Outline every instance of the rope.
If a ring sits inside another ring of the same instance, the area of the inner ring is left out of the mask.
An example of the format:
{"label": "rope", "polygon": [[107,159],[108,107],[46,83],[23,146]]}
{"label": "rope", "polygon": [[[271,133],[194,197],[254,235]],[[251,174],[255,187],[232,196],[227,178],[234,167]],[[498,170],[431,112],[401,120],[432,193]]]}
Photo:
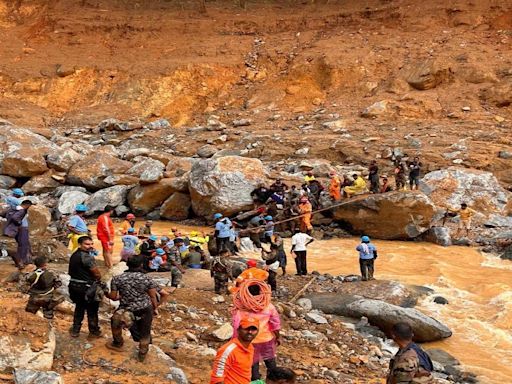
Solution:
{"label": "rope", "polygon": [[[233,304],[236,309],[256,313],[260,312],[270,304],[271,300],[271,287],[261,280],[251,279],[243,281],[233,295]],[[252,295],[249,291],[250,286],[260,286],[260,294],[255,296]]]}

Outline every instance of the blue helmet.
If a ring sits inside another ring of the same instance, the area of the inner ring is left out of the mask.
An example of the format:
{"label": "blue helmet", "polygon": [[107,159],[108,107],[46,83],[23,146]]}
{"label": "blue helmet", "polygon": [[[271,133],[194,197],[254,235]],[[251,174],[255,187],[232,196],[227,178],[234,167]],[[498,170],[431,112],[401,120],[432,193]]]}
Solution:
{"label": "blue helmet", "polygon": [[130,227],[129,229],[128,227],[127,233],[134,233],[135,231],[136,230],[132,227]]}
{"label": "blue helmet", "polygon": [[161,236],[163,237],[160,237],[160,240],[163,242],[168,242],[170,240],[169,237],[165,236]]}
{"label": "blue helmet", "polygon": [[213,216],[214,219],[219,219],[223,217],[224,216],[220,213],[215,213]]}
{"label": "blue helmet", "polygon": [[20,196],[18,197],[24,196],[24,193],[22,189],[18,188],[16,188],[12,189],[12,191],[13,195]]}
{"label": "blue helmet", "polygon": [[370,238],[369,237],[365,235],[366,236],[362,236],[361,239],[361,241],[365,243],[369,243],[370,242]]}
{"label": "blue helmet", "polygon": [[88,209],[89,208],[85,205],[83,204],[79,204],[75,207],[75,211],[78,212],[86,212]]}
{"label": "blue helmet", "polygon": [[273,220],[273,217],[269,215],[267,216],[266,217],[265,215],[264,220],[269,221]]}
{"label": "blue helmet", "polygon": [[156,250],[156,254],[159,255],[164,255],[165,253],[165,251],[161,248],[157,248]]}
{"label": "blue helmet", "polygon": [[158,239],[159,238],[155,235],[150,235],[149,238],[149,240],[153,241],[157,241]]}

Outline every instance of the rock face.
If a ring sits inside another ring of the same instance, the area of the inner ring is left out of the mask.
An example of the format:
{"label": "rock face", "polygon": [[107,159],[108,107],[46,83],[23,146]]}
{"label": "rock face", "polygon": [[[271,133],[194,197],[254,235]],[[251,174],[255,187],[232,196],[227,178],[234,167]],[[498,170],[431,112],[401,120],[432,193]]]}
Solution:
{"label": "rock face", "polygon": [[142,186],[137,186],[128,192],[128,203],[133,212],[138,215],[144,215],[150,212],[160,205],[175,191],[172,187],[172,179],[166,179],[161,179],[158,183]]}
{"label": "rock face", "polygon": [[44,149],[37,151],[24,147],[23,148],[5,153],[2,163],[2,167],[1,171],[3,174],[15,177],[29,177],[41,174],[48,170],[44,156]]}
{"label": "rock face", "polygon": [[8,189],[12,187],[16,184],[16,179],[12,177],[3,175],[0,175],[0,189]]}
{"label": "rock face", "polygon": [[163,218],[171,220],[184,220],[188,217],[191,206],[191,199],[189,194],[178,192],[174,192],[162,205],[160,209],[160,214]]}
{"label": "rock face", "polygon": [[25,369],[15,369],[14,374],[14,380],[15,384],[62,384],[63,382],[61,376],[57,372],[51,371],[44,372]]}
{"label": "rock face", "polygon": [[170,175],[178,177],[183,175],[191,170],[193,164],[198,161],[198,159],[185,157],[174,157],[170,159],[166,166],[166,170]]}
{"label": "rock face", "polygon": [[426,342],[438,340],[449,337],[453,334],[445,325],[413,308],[404,308],[378,300],[365,299],[359,296],[332,294],[317,294],[309,297],[312,302],[314,308],[322,311],[325,313],[351,317],[357,319],[365,316],[371,324],[376,326],[389,336],[392,327],[396,322],[404,321],[410,324],[414,332],[414,340],[418,342]]}
{"label": "rock face", "polygon": [[420,190],[428,196],[436,206],[444,208],[459,208],[461,203],[464,202],[473,209],[487,214],[494,213],[506,216],[510,210],[510,205],[512,201],[511,193],[502,188],[495,176],[491,173],[477,170],[452,167],[432,172],[425,175],[420,184]]}
{"label": "rock face", "polygon": [[131,187],[122,185],[118,185],[100,190],[89,196],[85,200],[85,204],[89,209],[88,213],[100,212],[104,210],[107,205],[114,207],[121,205],[125,202],[128,192]]}
{"label": "rock face", "polygon": [[104,152],[98,152],[90,155],[85,158],[71,167],[67,176],[67,183],[74,185],[81,185],[92,190],[96,190],[107,187],[109,185],[103,181],[108,176],[115,174],[122,174],[132,167],[131,163],[127,161],[121,160],[111,155]]}
{"label": "rock face", "polygon": [[86,193],[81,191],[68,191],[63,193],[60,197],[57,205],[57,209],[60,214],[72,214],[77,204],[83,203],[90,195]]}
{"label": "rock face", "polygon": [[45,235],[47,228],[51,222],[51,214],[50,210],[46,206],[38,204],[39,205],[33,205],[29,210],[28,218],[29,222],[29,231],[32,236]]}
{"label": "rock face", "polygon": [[209,217],[217,211],[227,215],[252,208],[253,202],[250,193],[257,185],[266,181],[266,171],[261,161],[257,159],[234,156],[227,156],[219,158],[199,161],[192,166],[189,183],[189,189],[192,200],[192,207],[195,213],[200,216]]}
{"label": "rock face", "polygon": [[49,171],[37,176],[32,177],[28,182],[23,185],[22,190],[27,194],[36,194],[50,192],[62,185],[51,176],[53,175],[52,171]]}
{"label": "rock face", "polygon": [[146,159],[136,164],[127,171],[127,175],[135,176],[139,177],[140,183],[143,184],[150,184],[158,182],[163,176],[163,172],[165,167],[163,163],[157,160],[151,159]]}
{"label": "rock face", "polygon": [[46,161],[49,167],[58,171],[66,172],[76,163],[82,160],[84,156],[75,151],[71,148],[58,148],[60,149],[50,152],[46,158]]}
{"label": "rock face", "polygon": [[333,209],[334,219],[348,224],[354,233],[363,234],[382,239],[410,239],[416,237],[430,228],[430,224],[435,212],[435,207],[428,197],[422,193],[410,192],[394,192],[383,194],[377,194],[354,197],[345,204]]}
{"label": "rock face", "polygon": [[431,242],[436,244],[444,246],[448,246],[452,245],[451,237],[450,233],[450,229],[446,227],[433,227],[421,235],[421,239],[425,241]]}

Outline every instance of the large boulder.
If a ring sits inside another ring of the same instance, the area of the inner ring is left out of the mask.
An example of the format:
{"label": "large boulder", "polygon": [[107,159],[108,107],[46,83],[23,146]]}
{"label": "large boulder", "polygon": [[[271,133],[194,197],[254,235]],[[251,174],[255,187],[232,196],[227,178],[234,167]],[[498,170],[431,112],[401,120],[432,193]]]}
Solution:
{"label": "large boulder", "polygon": [[166,172],[168,172],[170,176],[174,176],[178,177],[183,175],[186,173],[191,171],[193,164],[200,160],[195,158],[185,157],[174,157],[169,160],[166,166]]}
{"label": "large boulder", "polygon": [[132,163],[117,158],[110,154],[103,152],[97,152],[86,157],[71,167],[67,176],[67,183],[75,185],[82,185],[89,189],[94,190],[109,187],[109,185],[103,181],[107,177],[114,174],[120,174],[124,173],[131,168]]}
{"label": "large boulder", "polygon": [[80,162],[85,156],[77,152],[71,148],[59,148],[51,152],[47,155],[46,160],[48,166],[53,169],[57,171],[67,172],[74,164]]}
{"label": "large boulder", "polygon": [[131,188],[130,186],[118,185],[119,186],[114,186],[100,190],[89,196],[85,200],[85,204],[89,209],[88,214],[92,214],[95,212],[100,212],[104,210],[107,205],[112,207],[116,207],[120,205],[123,205],[126,199],[128,192]]}
{"label": "large boulder", "polygon": [[202,160],[193,165],[190,174],[189,189],[192,200],[192,207],[195,213],[200,216],[209,217],[216,212],[220,212],[226,215],[230,215],[242,211],[252,209],[253,201],[250,195],[251,191],[260,183],[266,183],[266,171],[260,159],[237,157],[239,156],[227,156],[221,158]]}
{"label": "large boulder", "polygon": [[41,204],[37,204],[30,207],[28,215],[29,227],[30,234],[33,236],[44,235],[46,232],[48,227],[51,222],[51,212],[49,208]]}
{"label": "large boulder", "polygon": [[61,376],[57,372],[51,371],[44,372],[20,368],[14,370],[14,383],[17,384],[62,384],[63,382]]}
{"label": "large boulder", "polygon": [[166,219],[173,220],[184,220],[188,218],[189,213],[191,206],[191,199],[189,193],[174,192],[162,205],[160,209],[160,216]]}
{"label": "large boulder", "polygon": [[435,212],[435,206],[426,195],[418,192],[397,192],[382,194],[377,194],[357,196],[347,201],[342,205],[333,209],[333,216],[335,220],[348,224],[352,232],[382,239],[410,239],[416,237],[430,228],[430,224]]}
{"label": "large boulder", "polygon": [[13,187],[16,183],[17,182],[15,178],[9,176],[1,175],[0,176],[0,189],[8,189]]}
{"label": "large boulder", "polygon": [[435,319],[426,315],[419,311],[413,308],[404,308],[378,300],[367,299],[359,296],[332,294],[315,294],[307,297],[311,300],[314,309],[322,310],[324,313],[350,317],[358,319],[362,317],[366,317],[370,323],[380,329],[389,336],[392,326],[398,322],[406,322],[410,324],[414,332],[414,340],[418,342],[426,342],[435,341],[449,337],[453,334],[450,329]]}
{"label": "large boulder", "polygon": [[81,191],[68,191],[63,193],[59,198],[57,206],[57,209],[60,214],[68,215],[73,213],[77,204],[82,204],[90,195],[86,193]]}
{"label": "large boulder", "polygon": [[149,158],[139,162],[131,167],[126,173],[129,175],[138,177],[141,184],[150,184],[158,182],[163,176],[163,173],[165,166],[162,162]]}
{"label": "large boulder", "polygon": [[166,200],[169,196],[175,192],[172,186],[172,179],[164,178],[157,183],[146,185],[139,185],[130,190],[128,194],[128,203],[133,213],[140,215],[144,215],[152,211]]}
{"label": "large boulder", "polygon": [[55,144],[44,137],[35,133],[30,130],[13,126],[8,123],[2,124],[0,134],[0,160],[1,158],[0,174],[16,177],[31,177],[46,172],[48,168],[44,157],[52,150],[56,148]]}
{"label": "large boulder", "polygon": [[512,203],[512,194],[504,189],[492,173],[473,169],[451,167],[449,168],[431,172],[425,175],[420,184],[420,190],[427,195],[437,207],[448,208],[459,208],[461,203],[465,202],[473,209],[486,214],[494,213],[507,216],[510,211]]}
{"label": "large boulder", "polygon": [[62,185],[52,177],[53,173],[51,170],[40,175],[34,176],[22,186],[23,191],[27,194],[37,194],[49,192],[53,191],[53,190],[58,187]]}
{"label": "large boulder", "polygon": [[116,174],[108,176],[104,179],[104,183],[110,186],[119,185],[135,185],[139,183],[139,178],[140,177],[123,174]]}

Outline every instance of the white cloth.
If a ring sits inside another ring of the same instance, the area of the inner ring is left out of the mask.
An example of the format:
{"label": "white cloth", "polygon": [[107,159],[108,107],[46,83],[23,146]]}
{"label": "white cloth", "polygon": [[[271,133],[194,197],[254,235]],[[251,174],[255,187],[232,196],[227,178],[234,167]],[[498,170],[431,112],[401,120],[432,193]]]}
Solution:
{"label": "white cloth", "polygon": [[292,236],[292,246],[295,246],[293,251],[306,251],[307,249],[306,245],[309,241],[314,239],[312,237],[305,233],[298,233]]}

